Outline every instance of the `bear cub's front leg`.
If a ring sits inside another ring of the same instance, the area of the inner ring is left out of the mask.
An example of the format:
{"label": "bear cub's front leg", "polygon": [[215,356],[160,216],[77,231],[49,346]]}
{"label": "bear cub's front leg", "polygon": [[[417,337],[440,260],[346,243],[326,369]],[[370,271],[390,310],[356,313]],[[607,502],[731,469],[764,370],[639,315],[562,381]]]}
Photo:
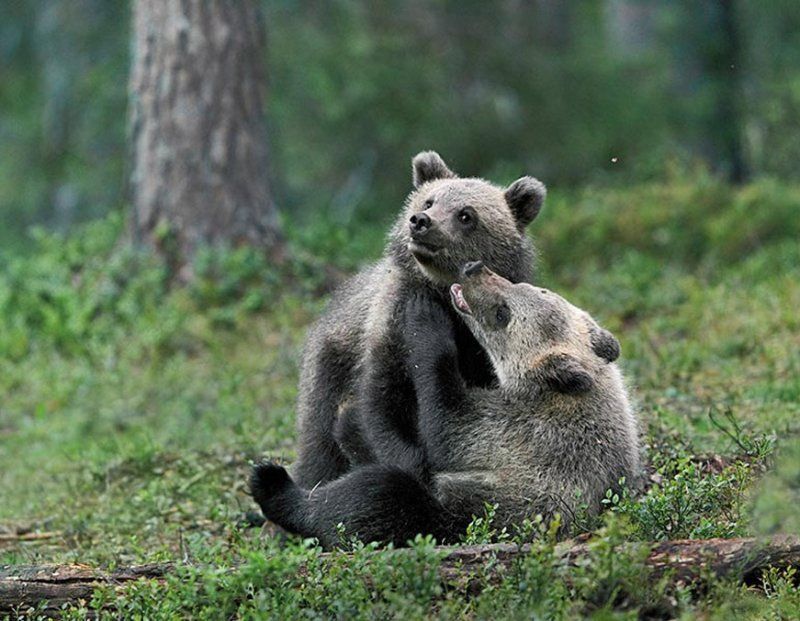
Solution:
{"label": "bear cub's front leg", "polygon": [[409,297],[404,310],[404,338],[408,354],[407,361],[409,373],[416,384],[420,379],[424,385],[424,375],[431,370],[431,366],[443,361],[458,363],[458,355],[452,319],[441,303],[424,294],[416,294]]}
{"label": "bear cub's front leg", "polygon": [[428,468],[433,472],[447,468],[451,440],[447,435],[448,420],[459,416],[467,410],[467,387],[459,371],[458,354],[451,317],[439,302],[418,294],[410,298],[405,307],[404,320],[404,340],[408,351],[407,364],[417,397],[418,429],[420,440],[425,450]]}

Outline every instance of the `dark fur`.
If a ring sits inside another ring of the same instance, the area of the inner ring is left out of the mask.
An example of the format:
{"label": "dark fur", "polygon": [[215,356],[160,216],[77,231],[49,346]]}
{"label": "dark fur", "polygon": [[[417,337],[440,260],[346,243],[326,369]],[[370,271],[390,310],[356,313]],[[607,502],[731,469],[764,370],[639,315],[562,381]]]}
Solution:
{"label": "dark fur", "polygon": [[[384,259],[360,272],[334,295],[329,309],[309,333],[303,358],[298,405],[298,458],[291,473],[300,486],[307,488],[338,478],[354,465],[375,461],[421,475],[426,471],[425,453],[417,435],[416,415],[417,401],[407,367],[402,323],[398,318],[410,296],[421,295],[446,307],[454,327],[457,367],[469,386],[490,386],[495,380],[491,365],[473,335],[447,303],[447,289],[466,260],[479,258],[513,282],[530,281],[534,250],[523,229],[538,213],[545,195],[544,185],[526,176],[504,191],[480,179],[458,179],[435,152],[424,152],[413,158],[414,191],[409,195],[404,213],[392,229]],[[443,249],[436,257],[421,259],[410,252],[411,236],[409,217],[423,212],[430,216],[431,226],[424,231],[426,243],[435,243]],[[464,206],[474,210],[478,220],[472,228],[460,227],[455,217]],[[345,413],[352,419],[337,424],[337,419]]]}
{"label": "dark fur", "polygon": [[[480,515],[486,502],[498,502],[495,527],[507,527],[529,515],[540,513],[547,519],[562,515],[562,533],[567,533],[573,518],[583,504],[590,515],[599,511],[606,489],[618,490],[620,477],[635,485],[640,474],[638,430],[619,371],[604,355],[619,345],[611,334],[603,330],[584,312],[551,293],[524,284],[515,286],[491,273],[481,273],[467,280],[463,290],[474,313],[468,317],[470,326],[486,347],[502,380],[498,388],[468,388],[458,370],[454,325],[446,308],[423,295],[410,296],[404,311],[406,362],[417,396],[419,437],[427,459],[427,471],[414,473],[391,466],[373,465],[358,467],[339,479],[309,491],[297,486],[280,466],[262,465],[256,470],[251,484],[253,493],[266,517],[294,533],[317,537],[326,546],[336,545],[335,524],[343,523],[349,533],[367,541],[392,542],[399,546],[418,533],[432,534],[442,541],[456,541],[473,515]],[[514,316],[506,329],[498,329],[489,321],[498,302],[507,303]],[[565,334],[554,337],[545,328],[556,314],[564,320]],[[607,343],[597,351],[597,333]]]}
{"label": "dark fur", "polygon": [[254,468],[250,485],[254,498],[261,508],[265,517],[289,531],[307,537],[316,537],[324,547],[329,548],[342,544],[337,525],[345,524],[345,537],[354,536],[364,541],[375,541],[402,546],[419,533],[429,533],[444,542],[450,533],[462,531],[466,525],[456,522],[456,516],[449,513],[426,486],[413,476],[392,466],[368,465],[357,468],[339,479],[313,490],[306,490],[296,486],[283,466],[264,462]]}

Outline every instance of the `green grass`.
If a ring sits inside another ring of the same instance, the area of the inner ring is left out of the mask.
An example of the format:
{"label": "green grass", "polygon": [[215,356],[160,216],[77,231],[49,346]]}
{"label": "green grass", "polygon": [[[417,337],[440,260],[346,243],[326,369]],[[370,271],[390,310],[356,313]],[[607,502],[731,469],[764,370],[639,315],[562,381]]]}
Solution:
{"label": "green grass", "polygon": [[[3,257],[0,275],[0,528],[57,533],[52,539],[0,545],[0,563],[82,562],[105,566],[165,560],[193,561],[165,584],[141,584],[129,589],[117,613],[126,618],[393,617],[630,618],[657,612],[682,618],[795,618],[800,612],[796,576],[768,574],[758,590],[718,582],[701,594],[646,583],[641,551],[622,555],[613,547],[620,541],[743,535],[799,529],[791,504],[800,500],[796,442],[800,413],[800,189],[765,181],[737,190],[702,177],[624,189],[591,188],[552,196],[532,232],[541,252],[540,281],[587,309],[620,338],[626,371],[646,429],[655,484],[645,497],[609,497],[604,518],[582,524],[594,533],[592,558],[581,568],[565,569],[556,562],[552,541],[545,534],[502,582],[473,597],[443,588],[434,577],[438,554],[424,538],[401,561],[362,545],[352,554],[323,558],[310,541],[280,548],[243,523],[243,515],[254,508],[245,491],[249,463],[265,455],[293,459],[297,367],[305,329],[324,306],[325,263],[346,272],[380,252],[384,229],[340,230],[322,220],[307,228],[289,228],[293,261],[277,270],[249,251],[207,252],[197,260],[198,281],[189,287],[172,288],[159,261],[117,246],[121,223],[116,216],[93,224],[66,240],[38,233],[26,257]],[[473,524],[468,540],[528,538],[542,527],[530,523],[518,533],[497,533],[485,515]],[[732,457],[716,468],[705,458],[716,454]],[[89,610],[73,609],[66,614],[80,619]],[[94,607],[111,595],[98,593]]]}

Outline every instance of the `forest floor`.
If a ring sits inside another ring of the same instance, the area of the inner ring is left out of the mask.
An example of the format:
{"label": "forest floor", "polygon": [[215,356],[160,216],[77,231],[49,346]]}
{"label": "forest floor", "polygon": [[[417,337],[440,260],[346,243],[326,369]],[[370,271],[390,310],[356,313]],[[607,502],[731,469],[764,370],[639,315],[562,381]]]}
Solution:
{"label": "forest floor", "polygon": [[[590,312],[622,342],[621,365],[630,380],[647,438],[653,485],[644,497],[610,497],[602,519],[581,525],[591,536],[593,555],[578,568],[559,565],[552,541],[543,533],[501,582],[470,596],[441,584],[436,569],[441,554],[424,538],[403,559],[356,545],[354,553],[323,557],[311,541],[280,546],[247,524],[245,515],[256,508],[246,494],[249,465],[264,456],[293,460],[297,369],[305,330],[324,307],[331,271],[347,273],[380,254],[386,224],[337,227],[323,221],[289,228],[292,262],[276,270],[250,251],[208,252],[198,258],[196,284],[173,289],[158,261],[118,248],[119,217],[93,223],[65,240],[38,232],[28,254],[0,259],[0,564],[84,563],[108,569],[138,563],[177,561],[182,567],[164,582],[138,583],[117,595],[109,614],[126,618],[294,618],[536,617],[551,618],[798,618],[800,606],[796,572],[768,572],[754,585],[712,580],[702,591],[648,580],[641,554],[617,551],[620,542],[800,532],[800,457],[796,433],[800,423],[800,189],[763,181],[736,190],[702,175],[690,180],[554,194],[531,231],[540,251],[539,281]],[[517,532],[496,532],[487,514],[474,521],[464,542],[520,541],[545,528],[531,522]],[[108,603],[109,593],[100,589],[92,601],[63,612],[69,618],[82,618]]]}

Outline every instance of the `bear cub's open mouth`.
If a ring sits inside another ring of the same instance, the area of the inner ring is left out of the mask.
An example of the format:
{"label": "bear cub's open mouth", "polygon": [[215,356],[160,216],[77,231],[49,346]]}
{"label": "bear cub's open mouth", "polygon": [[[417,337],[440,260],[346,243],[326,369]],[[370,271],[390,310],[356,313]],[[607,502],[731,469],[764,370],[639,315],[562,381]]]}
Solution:
{"label": "bear cub's open mouth", "polygon": [[453,283],[450,288],[451,300],[458,311],[464,314],[471,315],[471,310],[464,296],[462,285],[458,283]]}
{"label": "bear cub's open mouth", "polygon": [[416,240],[412,240],[408,245],[409,250],[415,259],[423,261],[430,261],[438,254],[441,249],[440,247],[427,243]]}

